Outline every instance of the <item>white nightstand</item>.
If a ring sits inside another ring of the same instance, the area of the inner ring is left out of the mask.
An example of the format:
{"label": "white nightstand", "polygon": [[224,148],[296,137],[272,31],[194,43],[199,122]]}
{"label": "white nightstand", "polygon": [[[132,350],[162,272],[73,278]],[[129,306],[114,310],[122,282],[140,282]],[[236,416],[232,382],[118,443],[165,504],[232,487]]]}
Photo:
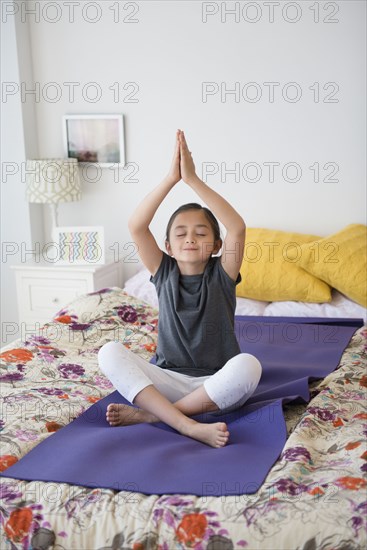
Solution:
{"label": "white nightstand", "polygon": [[122,262],[111,259],[102,265],[59,265],[36,259],[25,263],[11,266],[15,270],[19,319],[19,323],[47,323],[63,307],[79,295],[99,290],[103,288],[114,286],[122,288],[123,282]]}

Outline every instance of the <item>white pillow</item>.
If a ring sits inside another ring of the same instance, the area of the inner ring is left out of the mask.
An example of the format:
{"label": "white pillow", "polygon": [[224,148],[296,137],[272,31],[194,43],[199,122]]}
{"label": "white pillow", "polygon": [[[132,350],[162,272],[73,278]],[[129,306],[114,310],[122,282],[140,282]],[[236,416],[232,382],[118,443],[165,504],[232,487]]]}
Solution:
{"label": "white pillow", "polygon": [[334,289],[332,291],[332,301],[329,303],[312,303],[288,301],[270,303],[265,309],[264,316],[288,316],[311,317],[325,317],[348,318],[362,318],[366,324],[367,320],[367,309],[346,297]]}
{"label": "white pillow", "polygon": [[235,315],[241,315],[260,316],[264,315],[266,308],[270,302],[262,301],[255,300],[247,298],[237,297],[236,300],[236,306]]}
{"label": "white pillow", "polygon": [[150,282],[150,273],[145,267],[136,274],[125,282],[124,291],[133,296],[146,302],[152,306],[158,309],[158,298],[154,284]]}

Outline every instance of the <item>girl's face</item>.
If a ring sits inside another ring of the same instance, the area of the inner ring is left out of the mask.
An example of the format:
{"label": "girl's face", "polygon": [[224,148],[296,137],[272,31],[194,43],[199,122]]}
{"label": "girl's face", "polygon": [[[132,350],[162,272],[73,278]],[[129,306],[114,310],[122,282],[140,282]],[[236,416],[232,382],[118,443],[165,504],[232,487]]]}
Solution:
{"label": "girl's face", "polygon": [[222,244],[220,240],[215,241],[213,229],[202,210],[188,210],[177,215],[171,227],[169,239],[166,243],[167,252],[177,260],[181,273],[188,272],[203,273],[205,266],[212,254],[216,254],[220,249]]}

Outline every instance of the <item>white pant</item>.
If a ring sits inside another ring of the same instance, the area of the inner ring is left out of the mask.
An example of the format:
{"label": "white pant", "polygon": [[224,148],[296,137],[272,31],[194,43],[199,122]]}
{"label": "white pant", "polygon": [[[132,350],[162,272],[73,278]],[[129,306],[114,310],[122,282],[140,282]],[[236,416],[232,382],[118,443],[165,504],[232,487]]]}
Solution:
{"label": "white pant", "polygon": [[120,394],[131,403],[139,392],[149,385],[154,385],[157,390],[173,403],[192,392],[199,387],[203,385],[208,396],[218,407],[222,411],[233,410],[243,405],[254,392],[259,382],[262,370],[260,362],[252,355],[245,353],[240,353],[229,360],[221,369],[211,376],[194,377],[161,368],[148,362],[138,355],[132,352],[119,342],[109,341],[99,350],[98,359],[100,368]]}

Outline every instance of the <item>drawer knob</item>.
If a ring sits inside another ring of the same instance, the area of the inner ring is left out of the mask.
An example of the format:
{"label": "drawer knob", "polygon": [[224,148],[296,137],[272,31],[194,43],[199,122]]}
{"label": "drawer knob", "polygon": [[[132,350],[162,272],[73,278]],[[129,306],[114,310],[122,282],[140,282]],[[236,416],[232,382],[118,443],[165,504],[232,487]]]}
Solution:
{"label": "drawer knob", "polygon": [[52,300],[53,302],[54,303],[58,303],[59,301],[59,300],[57,297]]}

